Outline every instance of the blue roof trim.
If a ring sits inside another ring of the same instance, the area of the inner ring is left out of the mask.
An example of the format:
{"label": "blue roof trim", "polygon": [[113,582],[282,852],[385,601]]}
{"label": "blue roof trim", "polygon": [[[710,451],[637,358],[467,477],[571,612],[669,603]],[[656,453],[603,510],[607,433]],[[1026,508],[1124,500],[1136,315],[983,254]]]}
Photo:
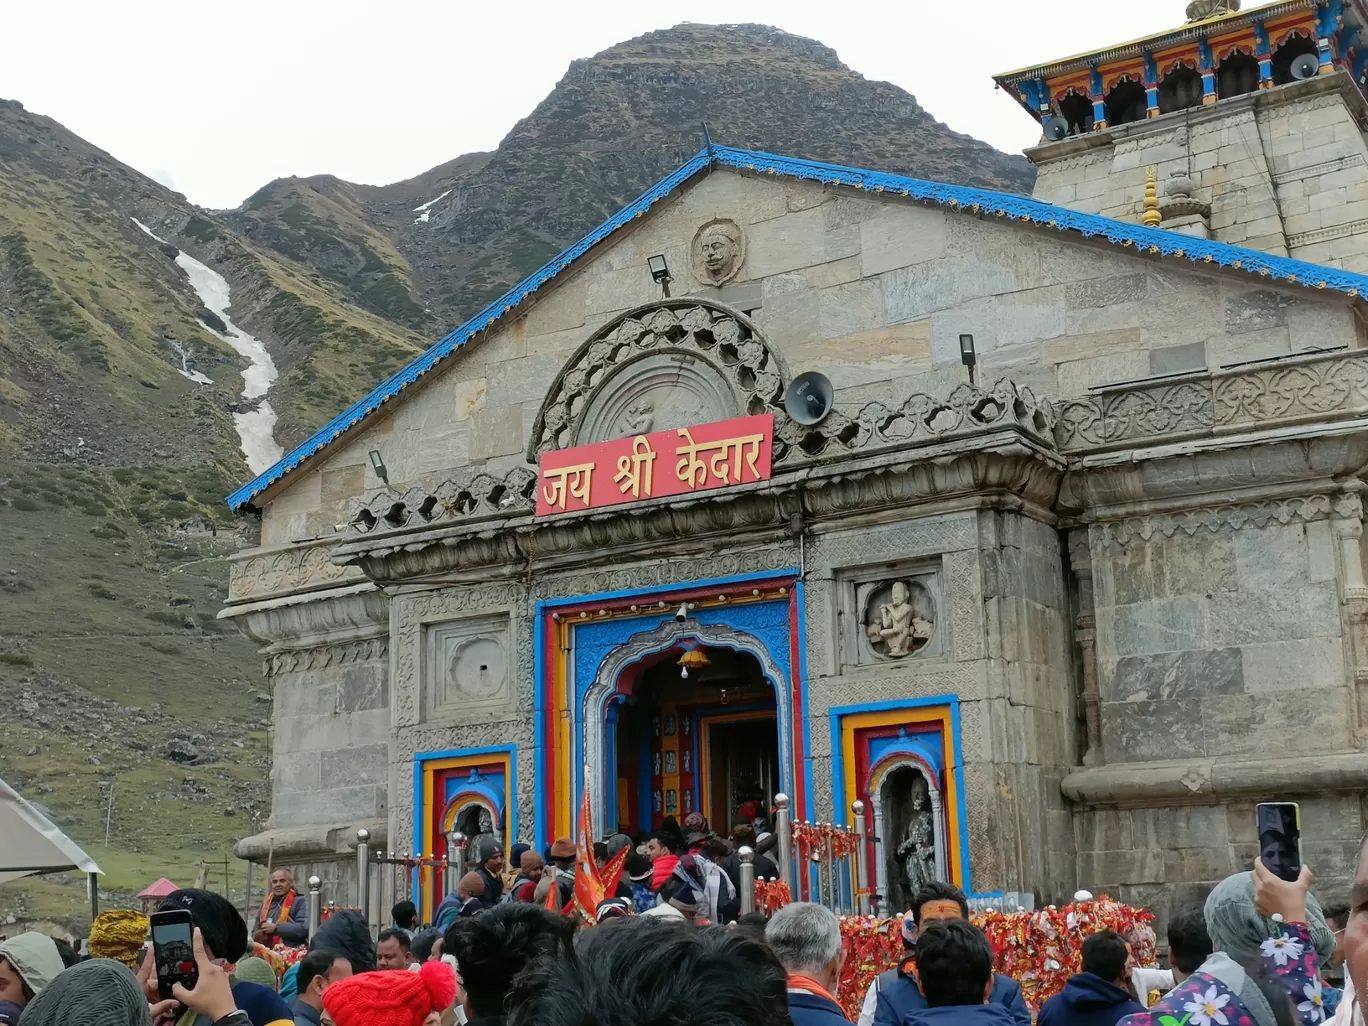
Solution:
{"label": "blue roof trim", "polygon": [[1105,241],[1142,252],[1235,269],[1284,283],[1335,291],[1354,297],[1368,297],[1368,277],[1231,245],[1067,209],[1026,197],[730,147],[713,145],[700,151],[685,164],[488,306],[328,423],[266,471],[228,496],[227,505],[235,512],[428,372],[477,334],[489,328],[598,243],[647,211],[698,173],[717,165],[750,171],[903,196],[949,208],[1013,219]]}

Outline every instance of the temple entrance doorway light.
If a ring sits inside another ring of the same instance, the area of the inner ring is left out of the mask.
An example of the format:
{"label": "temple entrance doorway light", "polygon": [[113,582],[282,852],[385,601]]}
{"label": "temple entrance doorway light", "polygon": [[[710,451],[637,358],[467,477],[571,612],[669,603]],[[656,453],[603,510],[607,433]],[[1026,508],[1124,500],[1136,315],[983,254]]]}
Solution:
{"label": "temple entrance doorway light", "polygon": [[615,766],[609,782],[615,792],[616,829],[631,833],[656,829],[668,815],[680,822],[691,812],[702,812],[716,832],[725,835],[743,804],[756,801],[766,810],[781,788],[776,696],[755,655],[724,647],[683,641],[626,670],[633,678],[623,682],[622,694],[607,724]]}

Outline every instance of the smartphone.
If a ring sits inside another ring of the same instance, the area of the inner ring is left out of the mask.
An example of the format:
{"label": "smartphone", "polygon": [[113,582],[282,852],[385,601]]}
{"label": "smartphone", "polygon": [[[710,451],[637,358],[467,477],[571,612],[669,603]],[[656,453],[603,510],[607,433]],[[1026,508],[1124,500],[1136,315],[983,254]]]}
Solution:
{"label": "smartphone", "polygon": [[1299,877],[1302,865],[1299,804],[1291,802],[1275,802],[1271,803],[1259,803],[1256,807],[1256,820],[1262,861],[1267,868],[1278,877],[1288,881],[1294,881]]}
{"label": "smartphone", "polygon": [[172,997],[172,984],[179,983],[192,990],[198,982],[198,970],[193,948],[193,925],[190,912],[184,908],[155,912],[151,917],[151,935],[159,994],[164,999]]}

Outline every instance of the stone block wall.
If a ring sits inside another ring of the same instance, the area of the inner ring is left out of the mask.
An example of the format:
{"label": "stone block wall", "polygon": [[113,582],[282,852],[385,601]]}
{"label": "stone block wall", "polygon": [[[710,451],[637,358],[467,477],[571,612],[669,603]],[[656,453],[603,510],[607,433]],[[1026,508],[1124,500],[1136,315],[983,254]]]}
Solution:
{"label": "stone block wall", "polygon": [[382,643],[371,645],[371,655],[346,663],[303,659],[297,669],[281,670],[272,677],[275,719],[273,745],[273,815],[276,828],[288,828],[313,823],[369,823],[386,817],[389,791],[388,764],[390,719],[387,648]]}
{"label": "stone block wall", "polygon": [[1212,756],[1256,755],[1277,749],[1290,738],[1317,738],[1326,752],[1350,747],[1352,695],[1345,677],[1345,652],[1339,617],[1334,542],[1330,521],[1294,522],[1153,536],[1117,544],[1114,536],[1095,536],[1092,551],[1096,607],[1098,672],[1102,714],[1102,756],[1108,763]]}
{"label": "stone block wall", "polygon": [[[1073,827],[1058,785],[1075,758],[1072,664],[1065,631],[1068,615],[1059,545],[1054,529],[1015,513],[969,511],[862,528],[819,530],[808,545],[807,608],[813,785],[818,817],[828,817],[831,798],[831,743],[825,725],[830,707],[897,699],[958,695],[973,892],[1033,891],[1052,900],[1073,893]],[[842,632],[859,628],[859,611],[843,608],[843,575],[863,567],[882,566],[890,576],[918,562],[938,568],[942,584],[938,631],[948,626],[952,640],[939,653],[868,665],[850,665],[842,657]]]}
{"label": "stone block wall", "polygon": [[1211,205],[1210,226],[1214,240],[1358,272],[1368,270],[1368,146],[1359,125],[1365,103],[1345,72],[1338,73],[1112,129],[1092,137],[1043,146],[1031,153],[1039,169],[1034,195],[1047,202],[1132,222],[1139,221],[1144,207],[1146,168],[1156,167],[1161,191],[1170,174],[1184,172],[1198,185],[1193,196]]}
{"label": "stone block wall", "polygon": [[[1253,800],[1232,800],[1223,804],[1111,809],[1107,808],[1079,809],[1073,817],[1077,850],[1078,886],[1156,913],[1156,931],[1162,940],[1171,914],[1185,904],[1203,901],[1213,886],[1227,875],[1252,868],[1259,851]],[[1316,874],[1314,893],[1323,904],[1349,901],[1359,838],[1368,822],[1364,799],[1357,795],[1271,794],[1266,800],[1297,800],[1301,809],[1304,860]]]}

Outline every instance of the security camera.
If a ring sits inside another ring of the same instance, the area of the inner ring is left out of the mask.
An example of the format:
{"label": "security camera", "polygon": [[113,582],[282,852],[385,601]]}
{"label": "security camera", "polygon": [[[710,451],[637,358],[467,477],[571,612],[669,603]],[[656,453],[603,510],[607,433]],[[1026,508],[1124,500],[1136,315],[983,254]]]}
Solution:
{"label": "security camera", "polygon": [[674,618],[677,622],[682,623],[686,621],[688,616],[688,603],[683,603],[675,614]]}

